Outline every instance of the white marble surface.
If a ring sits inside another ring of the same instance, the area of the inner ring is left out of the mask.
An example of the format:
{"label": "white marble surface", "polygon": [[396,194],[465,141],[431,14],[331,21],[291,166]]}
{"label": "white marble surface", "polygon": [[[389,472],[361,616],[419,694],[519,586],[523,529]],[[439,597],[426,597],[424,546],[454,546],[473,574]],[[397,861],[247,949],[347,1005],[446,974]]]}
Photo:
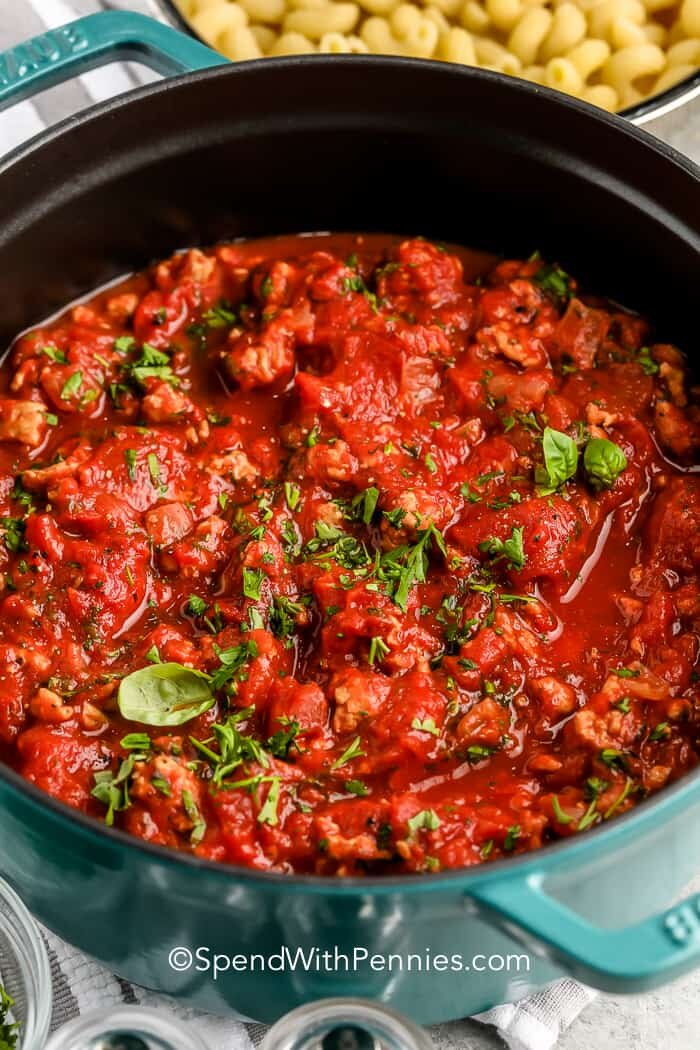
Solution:
{"label": "white marble surface", "polygon": [[[695,162],[700,165],[700,98],[696,98],[692,102],[661,119],[645,126],[645,130],[657,135],[669,143],[675,148],[692,158]],[[674,1046],[668,1050],[675,1050]]]}

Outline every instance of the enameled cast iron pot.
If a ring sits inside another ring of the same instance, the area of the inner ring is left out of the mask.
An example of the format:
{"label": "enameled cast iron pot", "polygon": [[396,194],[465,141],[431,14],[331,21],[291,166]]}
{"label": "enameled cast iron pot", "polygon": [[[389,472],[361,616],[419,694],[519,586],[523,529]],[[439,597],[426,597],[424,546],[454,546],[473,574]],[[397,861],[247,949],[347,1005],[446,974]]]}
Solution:
{"label": "enameled cast iron pot", "polygon": [[[650,315],[663,335],[696,352],[700,250],[700,174],[692,164],[618,118],[522,82],[446,64],[362,57],[271,60],[204,70],[222,60],[197,42],[145,18],[109,13],[93,16],[0,58],[0,105],[111,57],[141,58],[165,72],[200,69],[99,106],[36,139],[0,165],[0,348],[21,329],[104,281],[185,246],[235,237],[313,230],[376,230],[425,235],[507,254],[530,253],[535,246],[596,289]],[[672,978],[700,961],[700,896],[662,912],[700,867],[700,775],[691,776],[615,822],[540,852],[470,870],[428,876],[338,881],[260,873],[219,866],[147,845],[62,807],[9,771],[0,768],[0,872],[13,882],[33,912],[53,930],[136,983],[181,996],[201,1007],[269,1021],[312,997],[352,994],[380,998],[424,1023],[454,1018],[515,998],[566,972],[608,990],[640,990]],[[242,971],[213,980],[210,972],[175,973],[167,963],[174,946],[224,953],[272,953],[282,946],[421,955],[505,956],[524,951],[532,953],[531,969],[472,972],[361,969],[356,973]]]}

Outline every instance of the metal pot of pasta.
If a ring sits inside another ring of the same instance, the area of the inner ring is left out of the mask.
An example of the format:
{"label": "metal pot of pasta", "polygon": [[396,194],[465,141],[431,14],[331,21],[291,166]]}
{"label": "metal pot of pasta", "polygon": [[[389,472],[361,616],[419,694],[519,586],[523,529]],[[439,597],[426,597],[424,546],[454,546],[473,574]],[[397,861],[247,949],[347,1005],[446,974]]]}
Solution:
{"label": "metal pot of pasta", "polygon": [[443,61],[492,70],[577,97],[611,112],[618,112],[639,126],[654,123],[654,130],[663,135],[669,114],[700,96],[700,0],[415,0],[183,0],[150,0],[174,24],[189,31],[233,61],[299,54],[380,54]]}

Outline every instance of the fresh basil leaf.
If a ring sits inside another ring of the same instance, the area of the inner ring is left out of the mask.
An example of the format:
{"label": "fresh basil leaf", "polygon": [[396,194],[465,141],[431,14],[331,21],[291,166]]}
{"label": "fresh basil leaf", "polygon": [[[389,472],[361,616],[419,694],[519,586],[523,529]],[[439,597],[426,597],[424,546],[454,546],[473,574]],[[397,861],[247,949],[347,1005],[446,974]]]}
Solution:
{"label": "fresh basil leaf", "polygon": [[539,485],[552,490],[557,488],[576,473],[578,462],[578,450],[575,441],[565,433],[546,427],[542,438],[543,464],[537,466],[535,470],[535,481]]}
{"label": "fresh basil leaf", "polygon": [[180,726],[211,708],[215,701],[211,677],[202,672],[173,662],[167,662],[144,667],[132,673],[123,679],[119,687],[118,704],[121,714],[127,720],[155,726]]}
{"label": "fresh basil leaf", "polygon": [[627,466],[627,459],[620,447],[607,439],[601,438],[592,438],[585,447],[583,462],[586,475],[593,488],[598,489],[611,487],[619,475]]}

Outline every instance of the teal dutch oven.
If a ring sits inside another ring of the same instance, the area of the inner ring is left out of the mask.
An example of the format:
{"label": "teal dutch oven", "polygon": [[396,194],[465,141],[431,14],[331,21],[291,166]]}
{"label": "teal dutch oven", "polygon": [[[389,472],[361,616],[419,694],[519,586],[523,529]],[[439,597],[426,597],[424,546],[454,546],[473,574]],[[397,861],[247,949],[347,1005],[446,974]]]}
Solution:
{"label": "teal dutch oven", "polygon": [[[420,233],[501,253],[529,253],[535,245],[593,285],[662,322],[669,336],[692,350],[696,333],[700,216],[698,171],[691,163],[620,119],[532,85],[482,71],[398,58],[318,56],[227,65],[199,42],[142,17],[105,12],[74,23],[0,56],[0,105],[10,104],[67,77],[116,58],[141,60],[172,77],[73,117],[0,162],[0,345],[79,294],[180,247],[242,236],[330,229]],[[0,765],[0,869],[46,926],[136,984],[181,997],[202,1008],[271,1022],[291,1008],[318,997],[356,995],[384,1001],[425,1024],[455,1018],[519,997],[566,973],[609,991],[640,991],[672,979],[700,962],[700,895],[665,910],[700,867],[700,779],[695,774],[609,824],[527,856],[437,875],[336,880],[240,870],[150,846],[63,807]],[[216,955],[268,957],[267,963],[212,967]]]}

